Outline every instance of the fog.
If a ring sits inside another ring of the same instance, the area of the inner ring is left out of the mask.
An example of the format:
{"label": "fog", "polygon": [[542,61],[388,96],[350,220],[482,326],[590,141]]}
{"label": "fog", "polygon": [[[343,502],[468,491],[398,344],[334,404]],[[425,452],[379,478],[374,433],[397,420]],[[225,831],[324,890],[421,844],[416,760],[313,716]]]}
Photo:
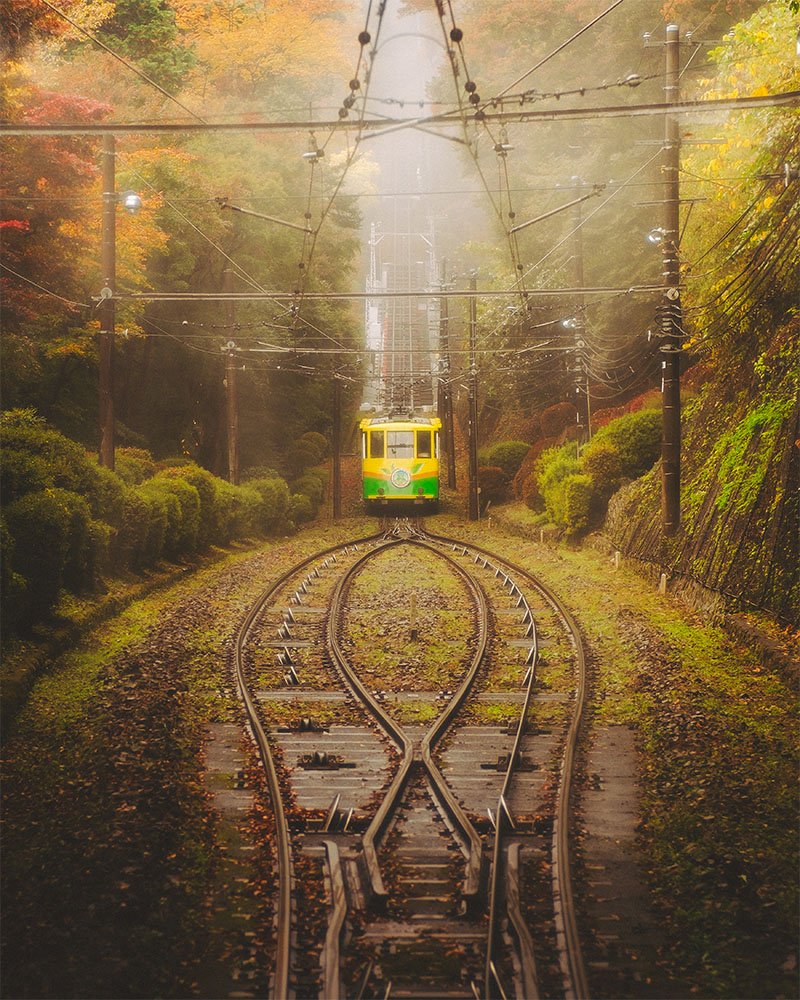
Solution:
{"label": "fog", "polygon": [[[374,196],[362,199],[363,275],[367,291],[437,289],[444,279],[458,288],[467,288],[469,272],[478,271],[478,287],[511,287],[514,273],[523,275],[525,288],[574,285],[579,272],[574,235],[577,211],[565,211],[519,234],[511,249],[506,231],[509,225],[556,209],[600,184],[607,186],[581,210],[582,273],[587,285],[658,281],[660,260],[645,248],[642,234],[660,221],[658,162],[643,167],[638,186],[624,184],[658,150],[663,124],[659,119],[607,119],[469,130],[480,169],[466,150],[462,127],[439,128],[437,136],[412,127],[362,139],[359,154],[374,163]],[[663,20],[653,0],[634,0],[570,46],[516,89],[535,87],[549,97],[545,108],[662,100]],[[375,51],[368,88],[367,114],[412,119],[440,111],[433,95],[453,106],[458,101],[436,9],[399,16],[397,3],[388,3],[377,38],[365,50]],[[390,300],[375,298],[367,307],[365,318],[367,347],[386,352],[372,358],[372,374],[394,377],[382,396],[374,382],[367,386],[365,403],[389,406],[399,404],[429,405],[429,393],[419,385],[437,359],[438,299]],[[576,302],[532,299],[513,329],[506,324],[509,313],[521,300],[484,299],[480,305],[483,343],[530,341],[529,327],[580,308]],[[644,337],[652,309],[647,302],[629,301],[625,305],[589,302],[586,309],[594,327],[613,344]],[[562,18],[557,26],[543,14],[541,35],[534,50],[519,49],[519,62],[511,70],[519,77],[569,37]],[[467,30],[463,47],[484,98],[503,90],[515,79],[485,79],[495,68],[484,64]],[[620,88],[617,82],[638,71],[641,81],[636,87]],[[499,140],[510,147],[506,158],[497,157],[493,144]],[[457,299],[450,312],[457,323],[465,308]],[[600,11],[586,3],[586,22]],[[369,30],[374,33],[377,22],[373,9]],[[646,46],[646,31],[657,40]],[[509,34],[509,51],[517,41]]]}

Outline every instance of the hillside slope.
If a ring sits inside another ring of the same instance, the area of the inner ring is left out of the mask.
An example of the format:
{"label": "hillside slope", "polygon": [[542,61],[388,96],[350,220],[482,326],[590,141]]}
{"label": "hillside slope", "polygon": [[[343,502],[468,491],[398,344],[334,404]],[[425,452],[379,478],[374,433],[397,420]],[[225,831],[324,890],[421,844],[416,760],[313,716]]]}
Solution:
{"label": "hillside slope", "polygon": [[798,526],[800,522],[800,402],[798,397],[797,332],[796,328],[767,362],[754,367],[752,385],[742,386],[716,379],[687,407],[684,423],[681,512],[682,526],[674,538],[663,538],[660,511],[660,462],[650,473],[620,490],[611,501],[605,530],[616,547],[679,580],[696,582],[751,607],[761,608],[796,626],[800,617],[800,554],[798,550]]}

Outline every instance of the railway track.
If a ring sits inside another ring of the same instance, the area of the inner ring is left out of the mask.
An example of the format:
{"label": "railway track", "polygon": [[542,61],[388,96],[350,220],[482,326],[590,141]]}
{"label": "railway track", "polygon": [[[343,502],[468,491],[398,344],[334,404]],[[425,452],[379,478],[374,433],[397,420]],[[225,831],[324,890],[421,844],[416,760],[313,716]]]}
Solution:
{"label": "railway track", "polygon": [[[238,632],[234,657],[236,680],[273,799],[277,831],[274,971],[269,992],[275,997],[489,997],[588,996],[573,901],[569,832],[570,783],[585,687],[581,640],[567,611],[531,574],[489,553],[425,531],[420,521],[383,522],[381,533],[317,554],[286,573],[256,602]],[[373,674],[354,661],[352,595],[367,569],[410,552],[446,568],[460,594],[470,638],[454,657],[453,682],[431,691],[388,691],[375,687]],[[325,901],[310,914],[297,901],[307,897]],[[297,893],[297,867],[302,867],[305,892]]]}

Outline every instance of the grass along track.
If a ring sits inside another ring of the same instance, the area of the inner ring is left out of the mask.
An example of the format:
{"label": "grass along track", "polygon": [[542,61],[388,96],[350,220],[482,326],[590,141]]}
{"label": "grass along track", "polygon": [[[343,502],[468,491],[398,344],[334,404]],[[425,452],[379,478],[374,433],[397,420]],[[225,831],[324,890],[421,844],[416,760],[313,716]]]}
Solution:
{"label": "grass along track", "polygon": [[[6,992],[47,996],[82,995],[86,989],[117,995],[216,995],[205,982],[200,955],[213,923],[205,906],[218,864],[218,824],[203,787],[205,726],[236,718],[235,698],[224,667],[232,626],[268,581],[331,538],[316,532],[256,555],[239,555],[129,609],[39,683],[4,751],[4,975]],[[476,528],[439,517],[428,523],[536,569],[571,599],[588,640],[595,695],[588,722],[594,727],[623,722],[638,727],[643,801],[641,845],[669,935],[673,963],[700,996],[789,995],[797,975],[792,961],[797,807],[792,785],[796,767],[796,699],[785,679],[672,600],[644,591],[641,580],[592,553],[549,548],[484,525]],[[506,727],[518,708],[512,614],[494,614],[498,642],[490,654],[491,690],[467,703],[458,723]],[[271,728],[291,727],[310,714],[323,726],[362,718],[335,690],[330,670],[318,701],[307,700],[317,664],[302,661],[302,684],[259,704]],[[570,671],[560,667],[564,641],[544,627],[543,666],[532,717],[535,729],[559,732]],[[271,850],[268,843],[237,874],[261,893],[253,941],[261,967],[271,963]],[[540,850],[521,863],[530,922],[545,914],[549,858]],[[431,711],[416,680],[392,708],[406,725],[428,721]],[[208,958],[224,966],[237,933],[221,934]],[[542,802],[556,796],[553,762],[539,769]],[[302,876],[309,886],[323,886],[321,855],[311,856]],[[546,841],[549,814],[538,808],[523,820]],[[275,647],[260,650],[260,691],[269,683]],[[451,767],[456,740],[442,740],[435,758],[445,772]],[[327,920],[325,893],[310,904],[323,923]],[[258,814],[267,817],[272,807],[254,787]],[[555,956],[548,946],[539,965],[548,977]],[[339,537],[353,537],[355,523],[347,522]],[[167,785],[175,790],[169,797],[150,793]],[[246,783],[259,784],[248,767]]]}

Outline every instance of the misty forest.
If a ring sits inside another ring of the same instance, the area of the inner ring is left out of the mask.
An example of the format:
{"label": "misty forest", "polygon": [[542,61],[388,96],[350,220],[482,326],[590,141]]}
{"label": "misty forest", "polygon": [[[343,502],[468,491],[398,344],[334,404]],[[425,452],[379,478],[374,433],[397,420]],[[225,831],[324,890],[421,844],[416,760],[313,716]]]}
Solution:
{"label": "misty forest", "polygon": [[2,773],[2,997],[474,997],[799,998],[797,682],[800,660],[800,2],[782,0],[0,0],[0,237],[0,522]]}

